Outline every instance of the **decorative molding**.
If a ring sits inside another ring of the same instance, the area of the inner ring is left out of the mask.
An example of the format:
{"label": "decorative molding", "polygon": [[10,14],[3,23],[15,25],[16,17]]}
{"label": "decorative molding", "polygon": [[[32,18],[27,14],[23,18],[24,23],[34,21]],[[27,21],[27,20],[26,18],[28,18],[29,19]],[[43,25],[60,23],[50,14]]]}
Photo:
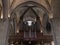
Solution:
{"label": "decorative molding", "polygon": [[51,9],[51,0],[45,0],[45,1],[49,8],[50,11]]}
{"label": "decorative molding", "polygon": [[12,7],[15,2],[15,0],[10,0],[10,9]]}

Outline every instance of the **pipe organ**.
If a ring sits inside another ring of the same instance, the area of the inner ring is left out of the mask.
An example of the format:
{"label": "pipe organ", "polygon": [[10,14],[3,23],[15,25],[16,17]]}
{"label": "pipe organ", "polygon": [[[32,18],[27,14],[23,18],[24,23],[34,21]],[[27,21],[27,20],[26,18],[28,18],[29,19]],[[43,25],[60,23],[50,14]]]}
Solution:
{"label": "pipe organ", "polygon": [[[41,29],[41,25],[43,25],[41,24],[40,17],[38,16],[38,14],[36,14],[35,10],[32,7],[35,7],[35,6],[25,6],[28,7],[28,9],[26,9],[26,12],[23,13],[23,15],[21,15],[19,19],[18,27],[19,27],[18,33],[16,33],[12,35],[12,34],[9,37],[8,41],[9,41],[9,45],[52,45],[51,43],[52,43],[53,40],[53,35],[52,34],[48,34],[48,33],[47,34],[44,34],[44,32],[42,31],[42,29]],[[48,21],[46,25],[46,30],[47,30],[47,32],[51,30],[51,24]],[[34,14],[35,17],[32,18],[33,14]],[[33,13],[31,13],[32,11]],[[30,12],[29,11],[30,10]],[[27,13],[29,13],[27,14]],[[31,3],[31,2],[30,2]],[[31,13],[31,14],[30,13]],[[29,18],[28,18],[29,17]]]}

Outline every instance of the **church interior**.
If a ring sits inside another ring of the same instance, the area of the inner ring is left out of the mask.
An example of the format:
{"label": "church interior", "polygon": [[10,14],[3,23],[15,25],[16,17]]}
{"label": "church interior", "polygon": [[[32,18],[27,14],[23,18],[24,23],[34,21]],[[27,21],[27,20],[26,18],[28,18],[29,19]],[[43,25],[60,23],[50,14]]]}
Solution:
{"label": "church interior", "polygon": [[60,33],[59,35],[60,31],[60,7],[59,3],[60,5],[60,0],[0,0],[0,45],[59,45],[60,43]]}

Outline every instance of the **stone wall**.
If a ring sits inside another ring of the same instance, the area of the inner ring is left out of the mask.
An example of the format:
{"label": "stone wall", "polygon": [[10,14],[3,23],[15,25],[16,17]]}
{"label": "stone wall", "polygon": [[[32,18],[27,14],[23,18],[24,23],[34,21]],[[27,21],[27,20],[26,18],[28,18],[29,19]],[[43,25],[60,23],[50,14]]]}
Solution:
{"label": "stone wall", "polygon": [[54,35],[55,41],[55,45],[60,45],[60,23],[59,19],[55,20],[53,22],[53,27],[52,27],[54,31]]}

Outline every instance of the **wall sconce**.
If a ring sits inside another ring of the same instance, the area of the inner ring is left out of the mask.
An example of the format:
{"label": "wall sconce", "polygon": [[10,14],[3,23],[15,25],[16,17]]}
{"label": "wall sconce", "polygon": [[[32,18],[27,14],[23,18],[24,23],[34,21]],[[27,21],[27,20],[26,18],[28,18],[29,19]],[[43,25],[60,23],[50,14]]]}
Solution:
{"label": "wall sconce", "polygon": [[42,34],[44,30],[42,27],[40,31]]}
{"label": "wall sconce", "polygon": [[19,42],[14,43],[17,45],[18,43]]}
{"label": "wall sconce", "polygon": [[13,43],[10,45],[15,45]]}
{"label": "wall sconce", "polygon": [[8,18],[10,18],[10,14],[8,14]]}
{"label": "wall sconce", "polygon": [[53,40],[51,43],[53,45],[55,45]]}
{"label": "wall sconce", "polygon": [[16,33],[19,33],[19,30],[17,29]]}
{"label": "wall sconce", "polygon": [[3,15],[2,13],[0,18],[3,19]]}
{"label": "wall sconce", "polygon": [[29,44],[31,44],[31,41],[29,41]]}
{"label": "wall sconce", "polygon": [[41,30],[41,33],[43,33],[43,30]]}
{"label": "wall sconce", "polygon": [[13,42],[13,41],[9,44],[14,45]]}
{"label": "wall sconce", "polygon": [[0,18],[2,22],[4,17],[3,16],[3,11],[1,11],[1,13]]}
{"label": "wall sconce", "polygon": [[0,13],[1,17],[0,15],[1,21],[3,18],[3,11],[1,7]]}
{"label": "wall sconce", "polygon": [[1,21],[2,21],[4,17],[3,16],[3,10],[2,3],[0,3],[0,17]]}
{"label": "wall sconce", "polygon": [[53,14],[51,12],[49,15],[50,20],[51,19],[53,18]]}

